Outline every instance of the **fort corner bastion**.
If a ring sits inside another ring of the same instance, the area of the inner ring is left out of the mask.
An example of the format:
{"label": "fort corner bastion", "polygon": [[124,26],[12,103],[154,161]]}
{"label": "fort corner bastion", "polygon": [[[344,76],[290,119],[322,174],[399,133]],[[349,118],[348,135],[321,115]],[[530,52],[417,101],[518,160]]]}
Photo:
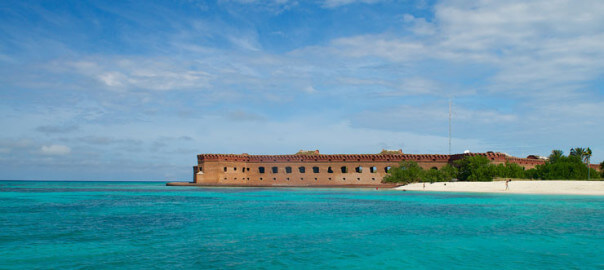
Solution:
{"label": "fort corner bastion", "polygon": [[529,170],[537,165],[544,164],[545,160],[532,156],[525,158],[520,158],[497,152],[456,154],[452,155],[436,154],[405,154],[400,151],[383,151],[379,154],[321,154],[317,150],[288,155],[259,155],[237,154],[201,154],[197,156],[198,162],[193,168],[193,183],[175,182],[166,184],[172,186],[231,186],[260,187],[273,186],[296,187],[322,186],[327,187],[390,187],[396,184],[381,183],[383,177],[387,174],[390,168],[398,166],[401,161],[416,161],[423,169],[439,169],[467,156],[481,155],[486,157],[494,164],[515,163]]}

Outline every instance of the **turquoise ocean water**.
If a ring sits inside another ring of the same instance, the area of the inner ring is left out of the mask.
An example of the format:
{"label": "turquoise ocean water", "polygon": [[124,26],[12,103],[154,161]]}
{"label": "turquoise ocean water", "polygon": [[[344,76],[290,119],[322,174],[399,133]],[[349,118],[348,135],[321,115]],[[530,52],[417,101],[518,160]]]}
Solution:
{"label": "turquoise ocean water", "polygon": [[301,269],[604,269],[604,196],[541,196],[531,195],[409,192],[365,189],[298,189],[166,187],[163,183],[143,182],[42,182],[0,181],[0,269],[206,269],[210,268]]}

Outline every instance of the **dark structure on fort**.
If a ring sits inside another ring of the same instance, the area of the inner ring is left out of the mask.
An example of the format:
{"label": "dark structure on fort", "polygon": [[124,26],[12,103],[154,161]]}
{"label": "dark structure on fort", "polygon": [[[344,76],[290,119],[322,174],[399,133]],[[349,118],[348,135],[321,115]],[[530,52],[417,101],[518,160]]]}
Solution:
{"label": "dark structure on fort", "polygon": [[[451,155],[429,154],[404,154],[400,151],[383,151],[379,154],[341,154],[329,155],[321,154],[317,150],[288,155],[209,154],[197,155],[198,163],[194,168],[193,182],[184,185],[229,186],[387,186],[380,182],[391,167],[395,167],[402,161],[409,160],[417,162],[423,169],[439,169],[446,165],[470,155],[481,155],[487,157],[493,164],[514,163],[528,169],[533,168],[537,165],[544,164],[545,160],[535,156],[524,158],[513,157],[505,154],[496,152],[459,154]],[[178,183],[171,183],[168,185],[175,185]]]}

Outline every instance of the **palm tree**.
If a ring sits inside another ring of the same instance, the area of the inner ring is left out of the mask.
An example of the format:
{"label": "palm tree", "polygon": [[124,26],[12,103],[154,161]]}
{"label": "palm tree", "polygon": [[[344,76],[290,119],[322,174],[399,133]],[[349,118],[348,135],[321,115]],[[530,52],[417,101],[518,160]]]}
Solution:
{"label": "palm tree", "polygon": [[563,156],[563,151],[561,150],[552,150],[552,152],[549,157],[550,162],[554,162],[558,160],[559,158]]}
{"label": "palm tree", "polygon": [[586,160],[588,163],[592,154],[592,150],[588,147],[585,151],[584,155],[585,155]]}
{"label": "palm tree", "polygon": [[589,148],[585,148],[575,147],[577,148],[572,148],[570,151],[570,155],[577,156],[582,162],[586,163],[588,171],[588,176],[587,178],[589,181],[590,177],[590,158],[592,154],[592,150],[588,147]]}
{"label": "palm tree", "polygon": [[590,170],[591,172],[590,163],[590,158],[592,154],[592,150],[588,147],[584,153],[588,169],[588,176],[587,178],[589,181],[590,177]]}
{"label": "palm tree", "polygon": [[581,158],[581,160],[584,154],[585,150],[586,149],[579,147],[575,147],[577,148],[571,148],[570,151],[570,155],[572,156],[576,156]]}

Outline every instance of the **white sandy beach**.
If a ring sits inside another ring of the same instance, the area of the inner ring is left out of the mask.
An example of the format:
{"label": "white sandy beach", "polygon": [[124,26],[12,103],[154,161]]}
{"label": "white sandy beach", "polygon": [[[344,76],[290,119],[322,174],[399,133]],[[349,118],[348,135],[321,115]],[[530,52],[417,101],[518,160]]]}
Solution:
{"label": "white sandy beach", "polygon": [[415,183],[395,188],[396,190],[422,191],[478,192],[503,193],[530,194],[561,194],[584,195],[604,195],[604,181],[560,181],[548,180],[546,181],[511,181],[509,184],[509,189],[505,191],[505,181],[481,182],[449,182],[425,183],[425,188],[423,183]]}

